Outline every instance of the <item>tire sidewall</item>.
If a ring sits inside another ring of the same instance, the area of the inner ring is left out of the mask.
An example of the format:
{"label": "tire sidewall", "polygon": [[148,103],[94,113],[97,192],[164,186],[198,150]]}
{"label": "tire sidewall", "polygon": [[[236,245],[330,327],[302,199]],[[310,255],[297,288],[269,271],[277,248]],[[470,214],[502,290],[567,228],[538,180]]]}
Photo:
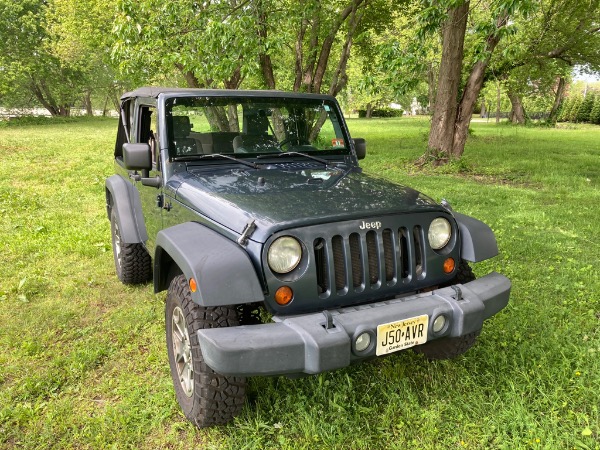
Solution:
{"label": "tire sidewall", "polygon": [[[178,403],[187,418],[193,418],[196,408],[200,408],[198,394],[200,388],[199,379],[200,366],[199,361],[200,354],[197,337],[193,335],[189,322],[189,306],[185,296],[185,290],[182,288],[184,296],[177,295],[180,291],[180,287],[176,284],[177,277],[172,282],[167,295],[165,309],[165,321],[167,348],[171,375]],[[186,395],[181,384],[177,371],[172,339],[173,313],[176,307],[179,307],[183,312],[185,319],[185,325],[189,334],[192,357],[192,362],[194,373],[194,392],[190,398]]]}
{"label": "tire sidewall", "polygon": [[111,215],[111,235],[113,255],[116,272],[119,280],[123,281],[122,270],[122,264],[119,260],[116,247],[116,242],[117,234],[121,245],[121,253],[123,250],[122,245],[122,241],[115,211],[112,208]]}

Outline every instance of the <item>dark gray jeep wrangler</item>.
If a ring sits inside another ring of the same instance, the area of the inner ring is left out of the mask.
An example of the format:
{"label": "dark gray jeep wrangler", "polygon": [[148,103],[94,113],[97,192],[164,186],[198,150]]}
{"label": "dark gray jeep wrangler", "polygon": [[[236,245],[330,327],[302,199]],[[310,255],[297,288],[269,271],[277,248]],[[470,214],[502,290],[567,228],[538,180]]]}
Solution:
{"label": "dark gray jeep wrangler", "polygon": [[364,139],[351,139],[337,101],[331,96],[277,92],[140,88],[123,96],[115,153],[115,174],[106,180],[106,196],[117,275],[123,283],[144,283],[153,279],[155,293],[166,290],[166,341],[176,397],[186,416],[199,427],[230,421],[243,407],[247,376],[315,374],[410,348],[434,359],[455,357],[472,346],[485,321],[507,305],[511,284],[507,278],[495,272],[476,280],[467,262],[483,261],[498,254],[495,238],[489,227],[476,219],[454,212],[446,202],[439,204],[415,190],[363,173],[357,162],[367,153]]}

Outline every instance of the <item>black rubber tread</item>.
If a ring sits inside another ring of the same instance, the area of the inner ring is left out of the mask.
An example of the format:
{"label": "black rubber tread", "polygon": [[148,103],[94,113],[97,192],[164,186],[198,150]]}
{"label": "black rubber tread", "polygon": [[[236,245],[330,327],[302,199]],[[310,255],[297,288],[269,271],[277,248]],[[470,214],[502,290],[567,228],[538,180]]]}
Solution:
{"label": "black rubber tread", "polygon": [[115,235],[120,235],[119,230],[115,227],[116,219],[116,214],[113,209],[111,213],[111,228],[113,253],[117,275],[121,282],[125,284],[141,284],[146,283],[152,279],[152,260],[145,247],[141,243],[128,244],[121,242],[121,264],[118,263],[115,245]]}
{"label": "black rubber tread", "polygon": [[257,303],[246,304],[236,305],[236,309],[238,316],[240,325],[254,325],[262,323],[261,314],[261,305]]}
{"label": "black rubber tread", "polygon": [[468,351],[475,343],[477,338],[482,330],[478,330],[476,331],[462,336],[451,338],[441,338],[413,348],[416,353],[424,354],[427,359],[434,360],[441,360],[452,359]]}
{"label": "black rubber tread", "polygon": [[[480,330],[459,337],[438,339],[413,348],[415,352],[423,354],[430,360],[442,360],[455,358],[469,350],[475,343],[477,338],[482,330]],[[475,280],[476,277],[467,261],[461,260],[457,269],[455,277],[448,283],[442,286],[443,287],[458,284],[464,284]]]}
{"label": "black rubber tread", "polygon": [[[191,293],[187,281],[183,275],[179,275],[172,280],[168,290],[165,313],[167,337],[167,345],[172,376],[177,399],[186,417],[199,428],[226,423],[230,421],[239,414],[244,404],[247,383],[245,377],[236,377],[220,375],[213,370],[204,362],[199,345],[197,331],[201,329],[222,327],[237,326],[239,322],[235,308],[231,306],[202,307],[192,302]],[[171,333],[171,315],[176,305],[180,307],[184,313],[191,344],[194,375],[194,395],[190,398],[185,395],[177,375],[172,348]]]}
{"label": "black rubber tread", "polygon": [[452,281],[446,284],[445,286],[448,286],[456,284],[465,284],[469,282],[474,281],[476,277],[467,261],[461,260],[458,266],[456,274]]}

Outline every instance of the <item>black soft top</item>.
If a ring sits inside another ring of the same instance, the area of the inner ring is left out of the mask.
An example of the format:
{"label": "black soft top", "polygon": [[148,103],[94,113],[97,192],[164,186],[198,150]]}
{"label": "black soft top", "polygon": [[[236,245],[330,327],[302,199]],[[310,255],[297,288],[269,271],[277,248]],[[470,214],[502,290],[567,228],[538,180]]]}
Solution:
{"label": "black soft top", "polygon": [[332,99],[332,96],[321,94],[312,94],[271,90],[242,90],[220,89],[202,89],[184,88],[162,87],[141,87],[132,91],[122,95],[121,100],[139,97],[149,97],[156,98],[162,94],[170,97],[181,96],[207,96],[230,97],[260,97],[283,98],[306,98],[328,100]]}

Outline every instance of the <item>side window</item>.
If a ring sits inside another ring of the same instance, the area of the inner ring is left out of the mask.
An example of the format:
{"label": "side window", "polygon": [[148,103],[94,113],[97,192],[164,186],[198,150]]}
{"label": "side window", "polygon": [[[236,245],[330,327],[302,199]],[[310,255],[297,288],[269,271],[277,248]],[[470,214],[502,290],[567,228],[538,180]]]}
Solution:
{"label": "side window", "polygon": [[157,149],[156,124],[156,114],[154,106],[144,105],[140,107],[139,116],[140,118],[139,123],[139,127],[137,135],[138,136],[137,143],[149,143],[152,153],[153,166],[157,164]]}

